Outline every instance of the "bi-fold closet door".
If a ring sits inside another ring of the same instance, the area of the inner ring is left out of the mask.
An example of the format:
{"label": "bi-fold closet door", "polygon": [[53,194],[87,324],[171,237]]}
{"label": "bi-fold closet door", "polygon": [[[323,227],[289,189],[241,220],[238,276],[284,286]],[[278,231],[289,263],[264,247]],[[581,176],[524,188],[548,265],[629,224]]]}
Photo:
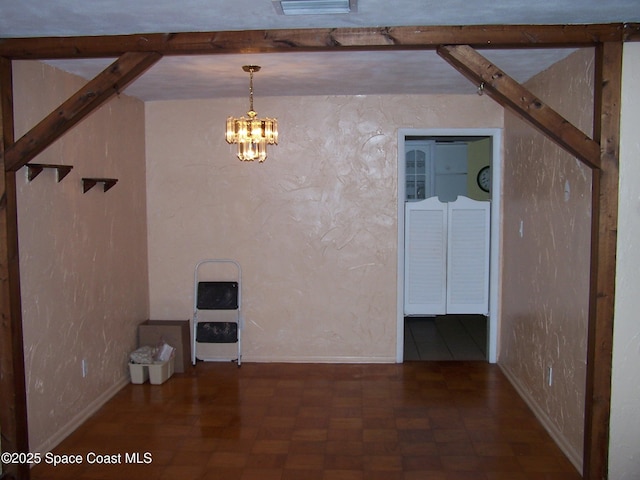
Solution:
{"label": "bi-fold closet door", "polygon": [[455,202],[441,203],[436,196],[417,202],[407,202],[405,209],[405,293],[404,305],[405,315],[479,314],[488,315],[489,300],[490,203],[459,196]]}

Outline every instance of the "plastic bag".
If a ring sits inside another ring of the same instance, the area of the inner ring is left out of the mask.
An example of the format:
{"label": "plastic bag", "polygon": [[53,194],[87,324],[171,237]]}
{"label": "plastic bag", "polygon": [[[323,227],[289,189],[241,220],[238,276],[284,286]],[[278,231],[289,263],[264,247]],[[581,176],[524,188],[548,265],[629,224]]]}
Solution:
{"label": "plastic bag", "polygon": [[174,355],[176,349],[165,342],[161,342],[158,346],[154,347],[148,346],[144,346],[139,348],[130,354],[130,362],[136,364],[144,364],[163,363],[169,361]]}
{"label": "plastic bag", "polygon": [[130,355],[130,362],[137,364],[148,364],[153,363],[154,352],[154,348],[150,346],[143,346],[134,351]]}
{"label": "plastic bag", "polygon": [[171,359],[174,354],[175,348],[171,346],[166,343],[162,343],[162,344],[158,346],[156,353],[154,356],[154,361],[163,363]]}

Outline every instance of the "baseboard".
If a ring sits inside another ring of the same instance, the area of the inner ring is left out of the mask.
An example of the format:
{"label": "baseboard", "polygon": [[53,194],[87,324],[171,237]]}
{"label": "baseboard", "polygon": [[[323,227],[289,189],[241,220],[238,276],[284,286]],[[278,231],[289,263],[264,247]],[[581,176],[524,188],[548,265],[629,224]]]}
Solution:
{"label": "baseboard", "polygon": [[45,453],[50,451],[54,448],[89,418],[126,385],[129,383],[129,377],[125,376],[120,380],[105,391],[76,415],[53,435],[41,444],[30,450],[36,452]]}
{"label": "baseboard", "polygon": [[381,357],[373,356],[366,356],[362,357],[356,356],[297,356],[293,357],[289,356],[275,356],[273,355],[265,356],[242,355],[242,362],[269,363],[333,363],[337,364],[346,363],[357,364],[376,363],[380,364],[385,363],[396,363],[396,356],[385,356]]}
{"label": "baseboard", "polygon": [[499,364],[499,367],[521,397],[533,412],[536,417],[558,446],[576,468],[580,474],[582,474],[583,458],[582,454],[576,450],[566,439],[562,433],[547,414],[529,394],[516,377],[510,370]]}

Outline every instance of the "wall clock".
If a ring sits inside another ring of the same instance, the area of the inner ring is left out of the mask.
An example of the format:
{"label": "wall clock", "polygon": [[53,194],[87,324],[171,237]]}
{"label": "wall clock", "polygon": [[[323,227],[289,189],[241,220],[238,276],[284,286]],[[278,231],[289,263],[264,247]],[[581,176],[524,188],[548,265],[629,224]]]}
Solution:
{"label": "wall clock", "polygon": [[485,166],[478,172],[477,179],[477,184],[480,189],[486,192],[490,192],[491,186],[491,170],[490,166]]}

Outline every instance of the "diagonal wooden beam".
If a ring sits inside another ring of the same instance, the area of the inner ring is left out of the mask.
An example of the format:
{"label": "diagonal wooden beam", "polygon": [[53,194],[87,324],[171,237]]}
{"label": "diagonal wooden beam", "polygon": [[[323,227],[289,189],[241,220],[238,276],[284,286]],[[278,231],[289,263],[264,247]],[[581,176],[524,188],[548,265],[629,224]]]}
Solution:
{"label": "diagonal wooden beam", "polygon": [[[5,172],[3,167],[0,176],[0,423],[2,452],[29,452],[22,326],[18,242],[16,184],[14,172]],[[0,133],[0,166],[3,162],[4,149],[14,143],[14,128],[12,74],[11,60],[0,58],[0,119],[2,126]],[[29,464],[2,462],[2,471],[21,480],[29,479]]]}
{"label": "diagonal wooden beam", "polygon": [[437,49],[437,53],[472,82],[483,87],[483,91],[499,103],[529,123],[567,151],[592,168],[600,168],[600,148],[599,144],[551,108],[545,104],[528,90],[498,68],[468,45],[442,46]]}
{"label": "diagonal wooden beam", "polygon": [[113,96],[119,93],[129,84],[159,60],[163,56],[154,52],[142,53],[135,52],[124,54],[81,89],[72,96],[6,150],[5,155],[5,171],[16,171],[35,157],[70,129]]}

